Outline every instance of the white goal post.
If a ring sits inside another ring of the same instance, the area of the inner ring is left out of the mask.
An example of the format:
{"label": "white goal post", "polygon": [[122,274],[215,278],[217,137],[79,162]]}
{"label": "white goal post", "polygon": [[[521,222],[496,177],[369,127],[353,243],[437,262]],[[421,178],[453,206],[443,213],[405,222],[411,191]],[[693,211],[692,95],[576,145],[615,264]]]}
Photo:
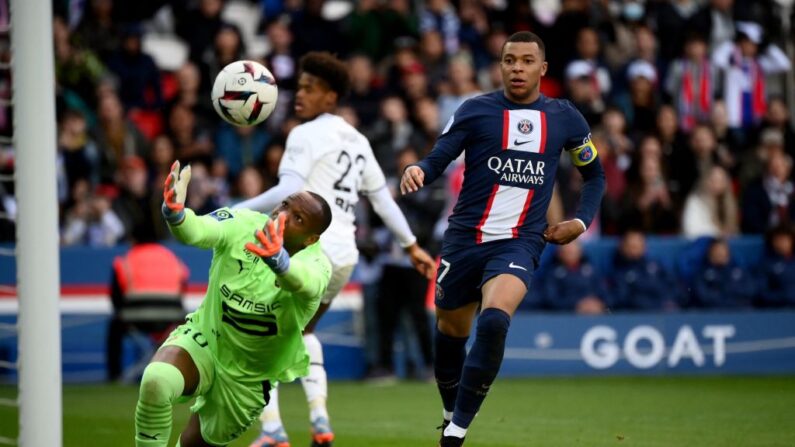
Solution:
{"label": "white goal post", "polygon": [[19,445],[23,447],[60,447],[62,443],[61,341],[60,337],[58,208],[56,191],[55,84],[51,0],[10,0],[13,90],[12,97],[14,123],[15,177],[15,192],[18,204],[17,240],[16,244],[19,347],[17,367],[19,371]]}

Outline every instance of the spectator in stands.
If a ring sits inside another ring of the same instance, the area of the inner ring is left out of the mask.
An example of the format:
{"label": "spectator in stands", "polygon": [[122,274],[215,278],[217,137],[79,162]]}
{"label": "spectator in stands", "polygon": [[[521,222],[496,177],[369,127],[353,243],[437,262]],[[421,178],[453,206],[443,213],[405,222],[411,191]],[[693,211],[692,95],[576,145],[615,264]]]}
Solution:
{"label": "spectator in stands", "polygon": [[438,30],[429,30],[422,33],[419,46],[419,58],[426,70],[429,81],[432,85],[437,85],[443,81],[447,74],[448,68],[448,58],[445,52],[444,43],[442,35]]}
{"label": "spectator in stands", "polygon": [[669,68],[665,84],[665,92],[673,99],[678,111],[680,129],[688,133],[693,130],[696,124],[708,122],[716,89],[717,74],[707,55],[707,43],[703,36],[696,34],[691,34],[685,42],[684,57],[675,60]]}
{"label": "spectator in stands", "polygon": [[278,81],[279,89],[293,92],[295,89],[297,70],[298,65],[296,60],[296,56],[291,47],[293,40],[293,36],[289,27],[289,18],[286,16],[280,16],[268,24],[265,33],[270,45],[270,50],[266,56],[265,61],[266,65]]}
{"label": "spectator in stands", "polygon": [[459,2],[459,15],[461,22],[461,27],[458,34],[461,50],[468,53],[472,56],[472,64],[475,70],[477,70],[489,64],[491,60],[487,50],[485,41],[489,30],[489,19],[486,12],[484,3],[477,0],[467,0]]}
{"label": "spectator in stands", "polygon": [[78,26],[75,30],[75,39],[81,46],[94,50],[101,58],[106,59],[118,49],[120,45],[120,37],[121,33],[118,24],[113,17],[113,0],[91,0],[89,6],[83,15]]}
{"label": "spectator in stands", "polygon": [[199,65],[202,76],[202,91],[211,91],[213,83],[218,73],[227,65],[238,60],[244,59],[246,53],[243,38],[240,31],[236,26],[229,24],[222,24],[219,29],[213,40],[213,45],[206,48],[202,55]]}
{"label": "spectator in stands", "polygon": [[56,17],[53,22],[53,29],[55,60],[55,74],[57,85],[60,89],[59,93],[70,107],[81,109],[86,113],[90,113],[97,108],[97,99],[96,90],[101,78],[106,74],[106,68],[98,57],[91,51],[73,44],[67,25],[62,18]]}
{"label": "spectator in stands", "polygon": [[636,60],[627,67],[627,80],[629,84],[629,91],[625,94],[618,97],[616,101],[620,106],[628,122],[628,126],[635,133],[645,134],[653,131],[656,124],[656,113],[659,102],[656,87],[658,80],[657,70],[653,64],[644,60]]}
{"label": "spectator in stands", "polygon": [[263,126],[252,126],[246,127],[234,126],[224,122],[216,130],[215,135],[216,141],[215,145],[216,149],[215,156],[222,159],[228,168],[228,180],[233,183],[243,169],[249,166],[260,165],[264,155],[265,149],[272,137],[265,130]]}
{"label": "spectator in stands", "polygon": [[463,102],[481,93],[475,79],[475,73],[471,58],[462,54],[451,58],[448,67],[448,82],[440,86],[438,101],[439,113],[440,122],[446,124]]}
{"label": "spectator in stands", "polygon": [[749,306],[756,292],[755,283],[749,272],[734,263],[731,258],[730,248],[725,239],[717,238],[709,246],[704,265],[696,276],[692,296],[694,306],[704,308],[740,308]]}
{"label": "spectator in stands", "polygon": [[221,13],[223,5],[223,0],[200,0],[197,8],[187,9],[186,5],[195,5],[197,2],[171,2],[174,9],[174,16],[176,20],[176,33],[189,45],[189,58],[195,63],[200,62],[205,49],[211,46],[214,41],[215,37],[222,25]]}
{"label": "spectator in stands", "polygon": [[361,123],[364,127],[371,127],[378,117],[383,97],[383,93],[381,88],[377,85],[380,81],[376,79],[376,74],[371,59],[362,54],[354,54],[348,60],[348,64],[351,83],[351,87],[350,92],[345,102],[354,108]]}
{"label": "spectator in stands", "polygon": [[682,219],[682,232],[687,238],[710,237],[730,237],[736,235],[739,230],[739,207],[732,191],[732,187],[728,173],[721,166],[714,166],[701,177],[696,188],[689,195],[685,203]]}
{"label": "spectator in stands", "polygon": [[693,130],[689,139],[689,150],[672,158],[672,167],[671,174],[681,197],[687,197],[699,178],[705,177],[706,173],[714,166],[719,164],[718,148],[715,136],[711,128],[707,125],[699,124]]}
{"label": "spectator in stands", "polygon": [[689,150],[686,137],[679,129],[677,114],[673,106],[669,105],[662,105],[658,110],[657,114],[655,135],[660,143],[665,170],[669,175],[669,188],[677,203],[683,203],[685,196],[682,192],[682,186],[679,182],[679,177],[670,172],[679,168],[679,160],[687,158]]}
{"label": "spectator in stands", "polygon": [[674,277],[658,262],[647,257],[645,235],[640,231],[631,228],[622,236],[619,248],[614,260],[613,271],[609,281],[613,303],[616,308],[652,311],[677,309],[681,298],[681,293]]}
{"label": "spectator in stands", "polygon": [[144,159],[148,157],[149,149],[148,144],[141,132],[125,117],[123,108],[118,96],[114,93],[109,92],[102,95],[99,103],[98,124],[95,130],[94,139],[99,147],[100,157],[100,170],[99,175],[101,183],[108,184],[114,183],[122,160],[126,157],[136,156]]}
{"label": "spectator in stands", "polygon": [[431,92],[432,86],[429,84],[428,77],[423,66],[416,57],[412,50],[408,48],[401,48],[399,52],[400,57],[396,57],[394,67],[392,68],[393,76],[390,82],[393,83],[391,91],[401,96],[408,102],[414,101],[424,97],[431,96]]}
{"label": "spectator in stands", "polygon": [[177,82],[177,90],[174,96],[170,101],[167,108],[166,115],[170,114],[171,109],[176,105],[182,105],[191,108],[202,126],[207,126],[220,121],[209,100],[210,96],[210,90],[202,90],[201,73],[197,65],[187,60],[174,74]]}
{"label": "spectator in stands", "polygon": [[783,98],[779,97],[775,97],[770,99],[764,121],[762,125],[762,130],[773,129],[778,130],[783,137],[784,148],[790,157],[795,157],[795,129],[790,121],[790,113]]}
{"label": "spectator in stands", "polygon": [[791,226],[785,225],[780,225],[769,231],[766,236],[766,244],[767,252],[760,271],[761,275],[761,286],[756,304],[761,307],[772,307],[795,306],[795,235]]}
{"label": "spectator in stands", "polygon": [[355,9],[345,20],[345,29],[347,40],[347,47],[350,51],[364,54],[377,63],[393,50],[393,42],[395,38],[406,36],[416,36],[417,32],[416,18],[410,13],[410,3],[404,0],[392,1],[388,3],[371,0],[358,1]]}
{"label": "spectator in stands", "polygon": [[728,119],[728,113],[725,101],[719,99],[714,101],[709,123],[712,130],[716,138],[719,148],[726,148],[719,151],[726,151],[739,165],[739,159],[743,156],[743,152],[746,148],[742,147],[739,142],[730,130]]}
{"label": "spectator in stands", "polygon": [[601,56],[601,47],[598,34],[594,28],[587,27],[580,30],[577,36],[576,49],[578,58],[568,64],[566,68],[566,77],[570,79],[573,77],[568,73],[572,70],[577,71],[573,66],[575,64],[587,63],[590,67],[589,74],[589,79],[603,99],[609,97],[611,93],[612,85],[609,71],[602,61]]}
{"label": "spectator in stands", "polygon": [[735,42],[725,42],[714,50],[712,54],[713,64],[722,70],[723,82],[723,98],[726,102],[728,114],[729,126],[743,146],[747,145],[751,136],[750,131],[759,124],[766,112],[767,91],[765,83],[766,76],[791,70],[791,63],[785,53],[774,44],[769,44],[762,52],[759,45],[762,43],[763,31],[760,25],[752,22],[738,22]]}
{"label": "spectator in stands", "polygon": [[780,130],[773,128],[767,128],[760,132],[757,145],[743,153],[738,167],[736,176],[739,184],[740,190],[744,192],[748,191],[750,185],[764,176],[767,169],[767,164],[772,154],[785,152],[784,139],[783,135]]}
{"label": "spectator in stands", "polygon": [[448,0],[430,0],[420,8],[418,15],[419,17],[419,29],[421,33],[433,30],[438,31],[442,36],[446,53],[450,56],[455,55],[459,49],[459,33],[461,26],[461,22],[453,4]]}
{"label": "spectator in stands", "polygon": [[660,41],[660,56],[667,60],[674,60],[680,55],[684,46],[686,46],[686,35],[682,31],[687,29],[688,23],[694,15],[698,12],[699,2],[696,0],[675,0],[658,3],[654,17],[655,28],[659,36],[664,36]]}
{"label": "spectator in stands", "polygon": [[62,161],[65,172],[67,191],[71,191],[76,181],[85,180],[92,185],[98,184],[99,178],[99,161],[100,157],[99,150],[95,142],[89,136],[85,117],[80,112],[73,110],[67,110],[62,116],[58,130],[58,157]]}
{"label": "spectator in stands", "polygon": [[394,172],[396,165],[397,154],[408,145],[409,139],[415,130],[409,119],[405,104],[402,99],[396,96],[389,96],[382,101],[381,106],[380,117],[365,134],[371,145],[377,161],[386,173]]}
{"label": "spectator in stands", "polygon": [[262,169],[265,190],[271,187],[278,183],[278,168],[285,149],[284,146],[284,140],[273,140],[266,149],[263,162]]}
{"label": "spectator in stands", "polygon": [[86,245],[94,247],[108,247],[116,245],[123,237],[125,233],[124,225],[111,207],[111,202],[107,195],[88,193],[75,197],[75,203],[67,212],[61,236],[61,245]]}
{"label": "spectator in stands", "polygon": [[761,234],[774,227],[781,224],[787,224],[795,222],[795,187],[791,178],[793,158],[781,151],[769,153],[765,174],[747,187],[742,199],[742,229],[743,233]]}
{"label": "spectator in stands", "polygon": [[160,72],[152,57],[142,52],[141,43],[143,31],[140,24],[129,24],[122,30],[121,39],[121,47],[109,57],[107,63],[108,67],[117,77],[122,87],[119,94],[122,102],[127,110],[139,108],[149,110],[158,109],[163,106],[163,101]]}
{"label": "spectator in stands", "polygon": [[162,199],[153,193],[153,189],[149,187],[147,166],[144,160],[139,157],[126,157],[121,167],[119,187],[121,191],[113,203],[113,209],[124,224],[124,236],[131,237],[135,228],[152,233],[159,239],[165,237],[167,230],[160,217],[160,206]]}
{"label": "spectator in stands", "polygon": [[265,191],[263,178],[259,171],[254,166],[247,166],[242,170],[237,178],[236,186],[237,194],[231,201],[235,203],[255,197]]}
{"label": "spectator in stands", "polygon": [[600,217],[600,227],[602,234],[611,235],[618,234],[620,227],[620,222],[624,197],[626,191],[627,183],[624,170],[620,168],[619,163],[612,145],[607,143],[606,136],[604,132],[598,129],[592,133],[592,141],[596,147],[600,148],[599,155],[600,159],[605,172],[605,176],[607,183],[605,195],[602,200],[602,204],[599,215]]}
{"label": "spectator in stands", "polygon": [[206,163],[210,163],[213,155],[214,146],[210,129],[199,127],[196,121],[196,116],[190,107],[182,104],[177,104],[170,111],[168,123],[168,134],[174,144],[178,159],[189,163],[195,160],[201,160]]}
{"label": "spectator in stands", "polygon": [[568,65],[565,72],[566,82],[566,86],[569,97],[577,109],[581,112],[588,123],[593,126],[601,121],[606,105],[601,87],[603,84],[598,81],[600,77],[596,67],[590,62],[583,60],[575,60]]}
{"label": "spectator in stands", "polygon": [[638,179],[629,186],[629,192],[626,196],[622,221],[627,225],[639,228],[646,232],[655,233],[675,233],[678,229],[678,218],[674,204],[667,187],[667,182],[663,174],[660,160],[652,157],[645,157],[639,161]]}
{"label": "spectator in stands", "polygon": [[709,40],[710,49],[714,50],[718,46],[733,39],[735,30],[733,12],[734,0],[710,0],[708,4],[703,6],[691,19],[688,28],[692,31],[703,33]]}
{"label": "spectator in stands", "polygon": [[362,54],[372,60],[377,60],[384,54],[382,34],[384,31],[381,27],[379,16],[379,12],[380,6],[378,1],[374,0],[361,0],[355,3],[355,8],[346,19],[344,29],[346,37],[346,43],[351,51]]}
{"label": "spectator in stands", "polygon": [[556,260],[552,267],[550,274],[544,278],[543,307],[558,311],[574,311],[580,314],[600,314],[604,312],[607,300],[606,293],[600,276],[593,266],[582,254],[582,246],[576,241],[557,247]]}
{"label": "spectator in stands", "polygon": [[439,134],[440,119],[438,107],[436,102],[430,98],[423,97],[413,103],[414,110],[413,113],[416,123],[414,130],[409,142],[411,147],[416,151],[421,158],[425,157],[431,150]]}
{"label": "spectator in stands", "polygon": [[326,0],[305,0],[302,8],[298,7],[291,13],[290,30],[294,37],[293,48],[296,55],[302,55],[310,51],[327,51],[333,54],[338,54],[344,57],[347,52],[344,35],[341,31],[339,21],[335,21],[325,18],[323,14],[323,6]]}
{"label": "spectator in stands", "polygon": [[110,288],[110,296],[113,307],[113,314],[109,323],[107,339],[107,379],[113,381],[120,379],[122,374],[123,344],[124,337],[131,332],[141,332],[154,336],[153,343],[156,347],[163,341],[173,327],[180,323],[185,317],[182,301],[189,275],[188,269],[171,250],[155,242],[155,235],[143,227],[136,227],[133,233],[133,245],[125,255],[114,259]]}
{"label": "spectator in stands", "polygon": [[607,109],[602,117],[602,123],[604,127],[606,143],[611,146],[611,150],[615,157],[618,168],[624,172],[629,169],[635,148],[632,140],[627,137],[627,125],[626,118],[623,112],[617,108],[611,107]]}
{"label": "spectator in stands", "polygon": [[150,184],[154,189],[158,189],[164,182],[167,176],[170,172],[171,165],[176,158],[174,154],[174,147],[172,142],[168,136],[164,135],[157,136],[152,144],[151,159],[151,163]]}

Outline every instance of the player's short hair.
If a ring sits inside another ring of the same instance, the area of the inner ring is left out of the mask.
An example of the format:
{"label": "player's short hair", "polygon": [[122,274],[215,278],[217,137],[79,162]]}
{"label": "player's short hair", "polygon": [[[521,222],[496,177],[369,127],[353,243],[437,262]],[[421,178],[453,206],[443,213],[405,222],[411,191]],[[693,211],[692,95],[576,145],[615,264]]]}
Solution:
{"label": "player's short hair", "polygon": [[542,39],[537,35],[531,32],[527,31],[520,31],[522,32],[517,32],[508,37],[508,39],[504,42],[501,51],[501,55],[504,51],[505,47],[507,43],[512,42],[518,42],[535,43],[538,45],[541,55],[545,60],[545,45]]}
{"label": "player's short hair", "polygon": [[337,93],[338,99],[342,99],[347,94],[349,89],[350,81],[347,65],[329,52],[320,52],[314,51],[306,54],[300,59],[299,72],[305,72],[321,79],[328,85],[331,90]]}
{"label": "player's short hair", "polygon": [[320,195],[314,192],[307,191],[321,206],[322,210],[322,214],[318,234],[322,233],[329,227],[332,220],[332,212],[330,206],[326,200]]}

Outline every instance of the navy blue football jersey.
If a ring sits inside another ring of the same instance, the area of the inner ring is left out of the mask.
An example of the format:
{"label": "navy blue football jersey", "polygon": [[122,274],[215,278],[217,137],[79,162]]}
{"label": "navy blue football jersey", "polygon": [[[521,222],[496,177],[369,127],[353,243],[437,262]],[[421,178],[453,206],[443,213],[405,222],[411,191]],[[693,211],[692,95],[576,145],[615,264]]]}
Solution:
{"label": "navy blue football jersey", "polygon": [[[541,96],[532,104],[517,104],[506,98],[501,90],[471,98],[463,103],[445,127],[430,154],[417,165],[425,172],[425,183],[430,183],[442,174],[450,162],[465,151],[465,169],[463,186],[449,223],[445,239],[446,243],[457,245],[471,245],[512,238],[541,238],[547,224],[546,215],[551,198],[561,152],[567,151],[575,165],[582,168],[597,160],[596,149],[590,141],[590,129],[580,112],[568,101]],[[593,218],[596,206],[588,206],[578,211],[577,216],[588,226]]]}

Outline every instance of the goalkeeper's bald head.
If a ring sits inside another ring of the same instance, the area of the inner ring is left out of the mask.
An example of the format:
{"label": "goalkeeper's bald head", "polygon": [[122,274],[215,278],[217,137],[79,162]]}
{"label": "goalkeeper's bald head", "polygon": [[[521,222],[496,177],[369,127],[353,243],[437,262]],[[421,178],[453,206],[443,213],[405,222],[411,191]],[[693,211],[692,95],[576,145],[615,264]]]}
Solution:
{"label": "goalkeeper's bald head", "polygon": [[280,212],[286,214],[284,231],[283,235],[285,248],[291,253],[312,244],[318,240],[320,236],[329,226],[332,220],[332,211],[327,201],[320,195],[314,192],[302,191],[288,196],[273,212],[274,219]]}

